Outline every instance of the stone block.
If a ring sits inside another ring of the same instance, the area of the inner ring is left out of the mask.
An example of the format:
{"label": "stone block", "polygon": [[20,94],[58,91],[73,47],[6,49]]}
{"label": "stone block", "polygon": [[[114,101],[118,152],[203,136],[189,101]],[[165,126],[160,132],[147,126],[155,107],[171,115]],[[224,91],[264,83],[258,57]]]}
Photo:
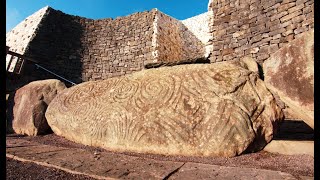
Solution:
{"label": "stone block", "polygon": [[303,11],[299,10],[297,11],[296,11],[287,15],[282,17],[280,20],[282,22],[284,22],[293,18],[302,14],[302,12]]}
{"label": "stone block", "polygon": [[289,14],[290,14],[296,11],[303,9],[305,7],[304,4],[301,4],[296,6],[289,8],[291,9],[288,9]]}
{"label": "stone block", "polygon": [[305,32],[303,36],[292,41],[274,54],[266,61],[264,62],[263,67],[265,80],[267,87],[278,94],[282,101],[283,101],[292,109],[295,114],[307,123],[310,127],[314,128],[314,56],[313,58],[314,50],[314,30]]}
{"label": "stone block", "polygon": [[66,87],[62,82],[58,80],[50,79],[51,80],[34,81],[24,86],[16,91],[14,99],[13,114],[12,126],[15,133],[25,135],[34,136],[42,134],[50,133],[50,128],[45,117],[45,113],[48,106],[58,93],[62,92]]}
{"label": "stone block", "polygon": [[278,44],[272,44],[270,45],[268,50],[270,54],[271,54],[278,50],[279,49]]}
{"label": "stone block", "polygon": [[293,7],[297,4],[294,2],[290,2],[292,3],[285,3],[287,4],[282,3],[278,8],[278,12],[286,11],[287,10],[292,7]]}
{"label": "stone block", "polygon": [[271,21],[275,21],[274,20],[282,18],[282,17],[287,15],[289,13],[286,11],[281,11],[283,12],[279,12],[279,13],[274,15],[270,17]]}
{"label": "stone block", "polygon": [[296,3],[298,5],[304,4],[306,2],[311,0],[297,0]]}
{"label": "stone block", "polygon": [[[231,157],[246,151],[251,152],[261,149],[272,139],[274,130],[283,117],[283,113],[276,103],[272,94],[268,91],[263,83],[256,74],[246,68],[236,65],[236,62],[222,62],[207,65],[201,64],[184,65],[144,70],[128,76],[113,78],[103,81],[87,82],[69,89],[55,98],[49,106],[46,114],[49,124],[54,132],[70,140],[87,145],[97,146],[114,151],[163,154],[168,155],[201,156],[216,156]],[[220,98],[224,96],[233,97],[228,99]]]}
{"label": "stone block", "polygon": [[284,28],[288,26],[294,22],[291,20],[287,20],[289,21],[286,21],[280,24],[280,27]]}
{"label": "stone block", "polygon": [[286,31],[286,29],[285,28],[281,28],[276,30],[275,30],[268,33],[270,35],[268,36],[273,36],[279,34],[280,34]]}
{"label": "stone block", "polygon": [[222,52],[223,57],[225,55],[230,54],[234,52],[234,49],[230,48],[226,48],[228,49],[223,49]]}
{"label": "stone block", "polygon": [[297,34],[304,32],[308,30],[308,27],[306,26],[302,26],[304,27],[300,27],[294,30],[294,33]]}
{"label": "stone block", "polygon": [[307,19],[303,21],[301,25],[304,26],[305,26],[309,25],[314,24],[314,19],[312,18],[308,19]]}

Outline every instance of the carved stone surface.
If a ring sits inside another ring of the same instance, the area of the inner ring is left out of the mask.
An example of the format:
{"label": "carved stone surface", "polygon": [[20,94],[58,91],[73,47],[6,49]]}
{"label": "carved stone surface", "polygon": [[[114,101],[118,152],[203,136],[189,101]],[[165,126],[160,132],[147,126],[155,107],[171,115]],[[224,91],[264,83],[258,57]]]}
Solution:
{"label": "carved stone surface", "polygon": [[56,95],[67,87],[61,81],[53,79],[48,79],[50,80],[35,81],[28,84],[17,90],[14,97],[13,116],[12,124],[14,132],[18,134],[25,134],[30,136],[34,136],[45,133],[50,129],[45,118],[45,112],[49,104]]}
{"label": "carved stone surface", "polygon": [[279,95],[280,97],[290,108],[289,112],[305,121],[310,127],[314,128],[314,30],[305,33],[300,37],[291,42],[272,55],[269,59],[265,61],[263,65],[266,86]]}
{"label": "carved stone surface", "polygon": [[276,104],[272,95],[265,86],[263,81],[258,78],[256,73],[227,62],[222,63],[184,65],[145,70],[127,76],[98,81],[86,82],[68,89],[61,93],[52,101],[47,110],[46,117],[51,128],[58,135],[63,136],[70,140],[87,145],[92,145],[115,151],[127,151],[173,155],[200,156],[235,156],[246,150],[251,151],[262,149],[272,138],[275,124],[284,117],[281,110]]}

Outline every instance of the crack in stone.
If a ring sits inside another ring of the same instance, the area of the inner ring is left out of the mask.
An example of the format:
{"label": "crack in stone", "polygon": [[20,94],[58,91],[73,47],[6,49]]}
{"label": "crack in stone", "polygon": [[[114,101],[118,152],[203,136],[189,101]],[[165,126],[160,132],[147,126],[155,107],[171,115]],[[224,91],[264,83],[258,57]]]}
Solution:
{"label": "crack in stone", "polygon": [[181,166],[171,172],[166,176],[162,179],[164,180],[168,180],[171,176],[179,171],[186,163],[183,163]]}

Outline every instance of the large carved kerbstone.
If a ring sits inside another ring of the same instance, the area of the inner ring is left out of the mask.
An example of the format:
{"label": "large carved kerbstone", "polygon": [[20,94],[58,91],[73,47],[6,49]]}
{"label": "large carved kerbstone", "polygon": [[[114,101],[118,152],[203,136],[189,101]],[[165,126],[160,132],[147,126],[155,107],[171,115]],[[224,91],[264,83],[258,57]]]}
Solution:
{"label": "large carved kerbstone", "polygon": [[263,66],[265,81],[268,88],[278,94],[283,101],[289,106],[288,112],[295,116],[300,118],[306,122],[310,127],[314,128],[314,30],[305,33],[300,37],[294,40],[273,54],[264,62]]}
{"label": "large carved kerbstone", "polygon": [[262,148],[272,139],[274,131],[273,127],[283,116],[281,109],[277,106],[272,95],[266,88],[263,81],[257,78],[257,74],[232,63],[222,62],[224,63],[183,65],[171,67],[165,67],[138,72],[131,75],[100,81],[86,82],[68,89],[57,96],[49,106],[46,115],[49,125],[56,134],[65,137],[70,140],[88,145],[99,146],[110,150],[173,155],[202,156],[234,156],[240,154],[244,151],[258,150]]}
{"label": "large carved kerbstone", "polygon": [[14,98],[13,113],[13,117],[12,124],[14,132],[18,134],[25,134],[30,136],[34,136],[47,133],[50,129],[47,123],[45,116],[45,112],[50,102],[54,99],[57,94],[66,88],[65,84],[59,80],[53,79],[48,80],[34,81],[24,86],[16,91]]}

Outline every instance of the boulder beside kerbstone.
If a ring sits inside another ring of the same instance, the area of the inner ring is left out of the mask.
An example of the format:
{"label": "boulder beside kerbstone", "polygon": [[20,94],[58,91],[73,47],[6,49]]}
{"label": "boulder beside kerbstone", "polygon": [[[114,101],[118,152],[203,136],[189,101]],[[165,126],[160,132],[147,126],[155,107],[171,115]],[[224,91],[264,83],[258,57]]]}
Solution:
{"label": "boulder beside kerbstone", "polygon": [[45,117],[45,112],[47,107],[57,94],[63,91],[66,87],[64,83],[58,80],[54,79],[49,79],[47,80],[35,81],[28,84],[17,90],[14,97],[13,114],[12,127],[14,132],[18,134],[22,134],[31,136],[35,136],[41,134],[45,134],[52,129],[49,127]]}
{"label": "boulder beside kerbstone", "polygon": [[282,120],[283,116],[281,109],[277,105],[273,96],[265,86],[263,81],[259,78],[257,73],[230,62],[223,62],[211,64],[198,64],[182,65],[145,70],[121,77],[110,78],[106,80],[85,82],[67,89],[58,95],[50,104],[46,112],[46,116],[48,123],[55,134],[62,136],[72,141],[88,145],[101,147],[110,150],[124,152],[149,153],[168,155],[201,156],[217,156],[230,157],[242,154],[245,151],[249,152],[261,150],[272,138],[278,123]]}
{"label": "boulder beside kerbstone", "polygon": [[301,119],[312,128],[314,128],[314,30],[306,32],[298,38],[289,43],[270,56],[270,58],[265,61],[263,65],[264,76],[266,85],[271,91],[278,94],[283,102],[290,108],[290,112],[294,113],[294,116],[298,117]]}

